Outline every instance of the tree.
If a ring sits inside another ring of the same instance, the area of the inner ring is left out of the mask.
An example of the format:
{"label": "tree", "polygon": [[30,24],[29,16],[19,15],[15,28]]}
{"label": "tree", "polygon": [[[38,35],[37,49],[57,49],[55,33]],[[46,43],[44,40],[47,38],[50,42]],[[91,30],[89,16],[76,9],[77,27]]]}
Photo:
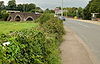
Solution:
{"label": "tree", "polygon": [[76,15],[76,10],[78,10],[78,8],[74,7],[70,8],[66,8],[67,12],[67,16],[71,17],[75,17]]}
{"label": "tree", "polygon": [[17,7],[16,11],[17,10],[23,12],[24,11],[23,8],[23,4],[18,4]]}
{"label": "tree", "polygon": [[36,12],[43,13],[43,11],[40,7],[36,7]]}
{"label": "tree", "polygon": [[9,14],[6,10],[2,10],[0,13],[0,19],[4,20],[8,20],[7,19],[9,15]]}
{"label": "tree", "polygon": [[17,6],[17,10],[20,11],[25,12],[29,12],[37,7],[36,6],[36,5],[32,3],[28,4],[18,4]]}
{"label": "tree", "polygon": [[45,11],[45,13],[55,13],[55,11],[51,9],[47,8]]}
{"label": "tree", "polygon": [[57,8],[61,10],[61,7],[55,7]]}
{"label": "tree", "polygon": [[85,7],[84,12],[83,11],[84,17],[82,18],[87,19],[91,19],[91,15],[92,17],[91,13],[100,13],[100,0],[91,0],[87,6]]}
{"label": "tree", "polygon": [[16,1],[14,0],[10,0],[8,3],[7,9],[10,10],[16,10]]}
{"label": "tree", "polygon": [[35,12],[43,13],[43,11],[40,7],[36,7],[36,8],[31,10],[30,12],[36,13]]}
{"label": "tree", "polygon": [[81,18],[83,17],[83,8],[79,7],[78,10],[78,17]]}
{"label": "tree", "polygon": [[4,9],[5,8],[4,1],[0,1],[0,11]]}
{"label": "tree", "polygon": [[30,4],[28,4],[27,11],[31,11],[31,10],[36,8],[36,5],[32,3]]}
{"label": "tree", "polygon": [[48,7],[45,11],[46,13],[50,13],[50,11]]}

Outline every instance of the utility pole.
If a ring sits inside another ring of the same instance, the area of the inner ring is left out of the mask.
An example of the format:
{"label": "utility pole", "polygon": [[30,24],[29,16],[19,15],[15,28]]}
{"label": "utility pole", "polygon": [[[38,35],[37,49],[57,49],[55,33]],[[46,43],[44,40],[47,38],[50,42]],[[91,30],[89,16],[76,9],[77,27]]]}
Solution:
{"label": "utility pole", "polygon": [[76,10],[76,16],[79,17],[78,10]]}
{"label": "utility pole", "polygon": [[63,0],[62,0],[62,4],[61,11],[61,16],[63,16]]}

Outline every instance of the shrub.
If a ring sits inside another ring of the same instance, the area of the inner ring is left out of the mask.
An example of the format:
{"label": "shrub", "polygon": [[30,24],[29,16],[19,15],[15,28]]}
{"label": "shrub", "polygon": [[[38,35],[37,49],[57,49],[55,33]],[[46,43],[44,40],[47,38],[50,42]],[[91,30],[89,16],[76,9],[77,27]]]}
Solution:
{"label": "shrub", "polygon": [[62,38],[62,36],[64,33],[63,22],[57,18],[53,18],[49,20],[42,25],[42,26],[44,29],[44,31],[50,34],[50,33],[55,34],[57,39],[61,42]]}
{"label": "shrub", "polygon": [[11,35],[12,34],[8,35],[3,35],[0,37],[2,40],[0,41],[2,45],[4,42],[11,42],[11,44],[7,46],[0,46],[1,49],[0,50],[1,55],[0,58],[3,58],[1,59],[0,60],[0,61],[2,64],[6,63],[4,64],[12,64],[10,63],[15,64],[41,64],[45,63],[44,59],[43,58],[43,52],[42,54],[43,50],[42,52],[43,47],[43,43],[45,42],[44,36],[45,37],[43,34],[43,32],[31,29],[32,30],[26,30],[18,32],[15,32],[15,33]]}
{"label": "shrub", "polygon": [[2,10],[0,13],[0,19],[6,21],[9,15],[9,14],[6,10]]}
{"label": "shrub", "polygon": [[[48,18],[43,18],[43,20],[40,16],[40,19],[38,19],[43,21],[38,21],[40,24],[41,25],[36,28],[27,29],[15,32],[11,32],[10,34],[2,34],[0,37],[0,64],[62,64],[60,63],[60,59],[59,52],[60,54],[59,47],[59,41],[60,43],[62,39],[62,35],[64,34],[63,24],[62,21],[59,20],[59,19],[52,17],[48,14],[46,17]],[[5,43],[8,42],[10,43],[7,46],[3,45]]]}
{"label": "shrub", "polygon": [[[0,36],[0,40],[1,38],[0,43],[1,43],[0,50],[0,60],[1,64],[59,64],[60,62],[59,58],[58,60],[59,54],[59,49],[57,49],[58,47],[56,44],[57,40],[55,39],[54,35],[46,34],[39,28],[35,29],[29,29],[17,32],[14,32],[8,35],[4,35],[4,34]],[[10,42],[10,45],[6,46],[1,45],[5,42]]]}
{"label": "shrub", "polygon": [[41,17],[34,22],[40,22],[38,23],[42,24],[51,19],[52,17],[53,19],[53,15],[48,13],[44,13],[40,16]]}

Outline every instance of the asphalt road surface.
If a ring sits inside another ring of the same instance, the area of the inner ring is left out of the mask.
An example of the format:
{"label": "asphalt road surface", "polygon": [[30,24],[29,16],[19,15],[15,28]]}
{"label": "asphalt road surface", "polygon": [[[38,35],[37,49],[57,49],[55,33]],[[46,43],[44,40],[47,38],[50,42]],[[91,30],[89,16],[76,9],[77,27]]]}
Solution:
{"label": "asphalt road surface", "polygon": [[84,42],[88,45],[91,50],[95,55],[97,58],[99,62],[100,60],[100,25],[93,24],[79,21],[67,19],[64,23],[64,25],[72,29]]}

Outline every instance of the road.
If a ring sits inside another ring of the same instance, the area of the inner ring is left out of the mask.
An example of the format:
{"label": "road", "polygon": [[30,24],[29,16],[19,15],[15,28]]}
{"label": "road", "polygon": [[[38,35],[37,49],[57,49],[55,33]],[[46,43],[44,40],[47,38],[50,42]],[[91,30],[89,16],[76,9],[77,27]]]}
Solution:
{"label": "road", "polygon": [[64,25],[70,28],[86,43],[86,45],[88,45],[91,50],[95,55],[97,58],[99,62],[100,60],[100,25],[93,24],[79,21],[67,19],[64,23]]}

